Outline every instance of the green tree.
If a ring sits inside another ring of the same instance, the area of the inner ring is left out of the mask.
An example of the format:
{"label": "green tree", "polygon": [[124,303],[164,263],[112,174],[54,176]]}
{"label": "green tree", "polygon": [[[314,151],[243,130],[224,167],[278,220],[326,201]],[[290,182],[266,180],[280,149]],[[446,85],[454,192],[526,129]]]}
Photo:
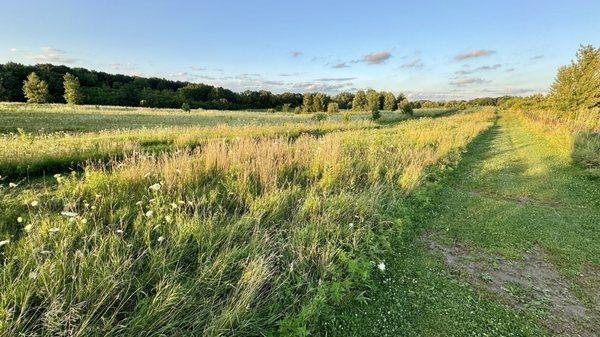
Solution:
{"label": "green tree", "polygon": [[190,112],[191,108],[190,110],[190,105],[186,102],[184,102],[181,107],[182,110],[186,112]]}
{"label": "green tree", "polygon": [[313,111],[316,112],[324,112],[326,107],[327,99],[326,95],[322,93],[318,92],[313,95]]}
{"label": "green tree", "polygon": [[406,114],[412,115],[414,111],[413,112],[413,107],[411,103],[406,99],[402,100],[403,101],[398,102],[398,111],[399,111]]}
{"label": "green tree", "polygon": [[69,104],[73,105],[81,103],[82,98],[80,90],[80,84],[79,79],[70,73],[66,73],[63,78],[64,82],[63,81],[65,91],[64,96],[65,101]]}
{"label": "green tree", "polygon": [[352,93],[348,92],[342,92],[333,97],[333,101],[337,103],[340,109],[349,109],[352,104],[352,99],[353,101],[354,96]]}
{"label": "green tree", "polygon": [[554,107],[564,112],[571,111],[581,108],[587,108],[600,107],[600,48],[595,48],[589,44],[581,47],[577,53],[577,59],[569,65],[559,68],[555,80],[550,89],[550,100]]}
{"label": "green tree", "polygon": [[365,92],[362,90],[358,90],[355,95],[352,102],[352,109],[357,111],[364,110],[367,104],[367,100]]}
{"label": "green tree", "polygon": [[335,102],[329,102],[327,106],[327,112],[331,113],[335,113],[339,112],[339,104]]}
{"label": "green tree", "polygon": [[28,103],[46,103],[49,98],[48,86],[46,82],[40,79],[35,72],[31,72],[28,76],[24,83],[23,87],[23,91]]}
{"label": "green tree", "polygon": [[381,108],[381,98],[380,93],[372,89],[368,89],[366,93],[367,105],[367,110],[372,112],[376,110],[379,111]]}
{"label": "green tree", "polygon": [[390,111],[391,111],[395,110],[396,104],[396,99],[393,93],[391,92],[385,92],[383,95],[384,100],[383,105],[383,110]]}
{"label": "green tree", "polygon": [[312,93],[304,93],[303,98],[302,110],[305,112],[314,112],[313,98],[314,94]]}

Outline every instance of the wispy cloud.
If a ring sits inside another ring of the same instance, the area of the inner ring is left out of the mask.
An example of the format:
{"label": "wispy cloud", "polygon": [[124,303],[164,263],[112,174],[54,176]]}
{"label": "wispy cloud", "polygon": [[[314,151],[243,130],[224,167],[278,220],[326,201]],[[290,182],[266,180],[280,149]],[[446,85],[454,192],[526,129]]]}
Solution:
{"label": "wispy cloud", "polygon": [[502,65],[500,64],[493,64],[495,65],[490,65],[482,66],[472,69],[460,70],[455,72],[455,74],[460,75],[466,75],[478,72],[490,71],[495,70],[502,67]]}
{"label": "wispy cloud", "polygon": [[424,66],[424,65],[421,61],[421,59],[416,59],[412,61],[405,63],[400,66],[400,68],[407,69],[416,69],[423,68]]}
{"label": "wispy cloud", "polygon": [[44,63],[52,63],[71,64],[76,62],[76,58],[68,57],[64,51],[50,47],[42,47],[41,49],[42,53],[29,57],[37,62]]}
{"label": "wispy cloud", "polygon": [[374,52],[363,56],[362,60],[361,61],[371,65],[378,65],[383,63],[387,60],[392,57],[391,53],[386,51],[382,51],[378,52]]}
{"label": "wispy cloud", "polygon": [[203,71],[207,69],[203,67],[191,66],[190,65],[190,69],[194,71]]}
{"label": "wispy cloud", "polygon": [[493,54],[497,52],[493,50],[478,49],[480,50],[474,50],[461,53],[455,55],[454,60],[459,61],[465,60],[473,58],[476,58],[488,56]]}
{"label": "wispy cloud", "polygon": [[296,58],[302,55],[303,53],[300,51],[294,51],[290,52],[290,55],[295,58]]}
{"label": "wispy cloud", "polygon": [[506,72],[511,72],[515,71],[515,68],[509,68],[504,71]]}
{"label": "wispy cloud", "polygon": [[539,54],[541,55],[536,55],[530,58],[530,60],[538,60],[544,58],[544,55],[543,55]]}
{"label": "wispy cloud", "polygon": [[348,68],[349,66],[346,62],[343,62],[335,64],[332,66],[332,68],[337,69]]}
{"label": "wispy cloud", "polygon": [[12,53],[16,52],[19,50],[16,48],[11,48],[8,50]]}
{"label": "wispy cloud", "polygon": [[323,78],[315,79],[315,81],[322,82],[340,82],[351,81],[357,79],[356,77],[344,77],[342,78]]}
{"label": "wispy cloud", "polygon": [[490,81],[479,78],[469,77],[466,78],[458,79],[449,82],[449,84],[454,86],[461,87],[470,85],[475,84],[481,84],[490,83]]}

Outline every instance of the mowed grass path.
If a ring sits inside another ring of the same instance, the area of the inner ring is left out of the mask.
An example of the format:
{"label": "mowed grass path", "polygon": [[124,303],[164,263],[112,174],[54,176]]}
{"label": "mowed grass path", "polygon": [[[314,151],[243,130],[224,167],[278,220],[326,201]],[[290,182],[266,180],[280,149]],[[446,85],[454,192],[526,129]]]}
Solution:
{"label": "mowed grass path", "polygon": [[[333,319],[323,324],[324,336],[506,336],[574,335],[593,336],[600,333],[594,322],[598,323],[600,272],[600,181],[588,179],[583,170],[572,165],[569,156],[568,138],[548,133],[540,134],[513,114],[502,113],[496,125],[476,139],[456,170],[440,182],[431,184],[413,197],[417,212],[397,244],[398,250],[386,263],[386,270],[380,274],[380,286],[366,294],[371,298],[358,306],[353,303],[340,309]],[[565,286],[555,300],[562,301],[571,297],[582,306],[577,310],[585,316],[574,320],[552,301],[553,284],[536,284],[537,277],[548,278]],[[522,268],[514,273],[532,281],[530,289],[517,282],[506,282],[503,288],[493,289],[494,285],[507,280],[494,280],[508,265]],[[527,266],[532,260],[543,267],[538,271],[545,275],[527,275]],[[448,259],[470,257],[469,263],[448,265]],[[431,244],[449,248],[444,252],[430,250]],[[497,265],[484,266],[482,260],[490,257]],[[550,287],[541,296],[534,288]],[[453,257],[451,252],[461,252]]]}

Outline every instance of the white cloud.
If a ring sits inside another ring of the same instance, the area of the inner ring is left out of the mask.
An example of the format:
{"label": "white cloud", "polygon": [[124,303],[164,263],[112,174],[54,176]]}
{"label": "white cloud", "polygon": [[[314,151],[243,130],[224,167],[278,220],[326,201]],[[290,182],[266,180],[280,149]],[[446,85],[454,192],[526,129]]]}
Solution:
{"label": "white cloud", "polygon": [[468,78],[464,78],[451,81],[449,84],[460,87],[475,84],[481,84],[490,83],[490,81],[479,78],[467,77]]}
{"label": "white cloud", "polygon": [[37,62],[44,63],[51,63],[70,64],[75,63],[76,59],[67,56],[65,52],[61,50],[50,47],[42,47],[41,49],[42,53],[40,54],[29,57]]}
{"label": "white cloud", "polygon": [[392,56],[390,52],[385,51],[381,51],[379,52],[374,52],[363,56],[363,57],[362,61],[368,64],[375,65],[382,64]]}
{"label": "white cloud", "polygon": [[16,52],[19,50],[16,48],[11,48],[8,50],[12,53]]}
{"label": "white cloud", "polygon": [[497,53],[493,50],[490,50],[481,49],[477,50],[474,50],[461,53],[457,54],[454,58],[456,61],[460,61],[472,58],[477,58],[491,55],[492,54]]}

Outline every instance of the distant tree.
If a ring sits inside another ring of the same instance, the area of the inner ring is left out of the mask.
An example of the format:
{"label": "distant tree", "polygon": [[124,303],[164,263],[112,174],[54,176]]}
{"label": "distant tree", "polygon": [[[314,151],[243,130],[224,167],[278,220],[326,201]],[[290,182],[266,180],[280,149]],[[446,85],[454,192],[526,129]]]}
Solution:
{"label": "distant tree", "polygon": [[337,103],[340,109],[348,109],[351,107],[354,96],[352,93],[348,92],[342,92],[334,96],[332,100]]}
{"label": "distant tree", "polygon": [[291,105],[290,103],[286,103],[282,105],[281,111],[285,113],[287,113],[291,111]]}
{"label": "distant tree", "polygon": [[577,54],[577,59],[569,65],[559,68],[555,80],[550,89],[550,100],[556,108],[562,111],[572,111],[581,108],[587,108],[600,107],[600,48],[595,48],[591,45],[581,46]]}
{"label": "distant tree", "polygon": [[327,104],[328,102],[328,96],[322,93],[318,92],[313,95],[313,111],[316,112],[324,112]]}
{"label": "distant tree", "polygon": [[186,112],[190,112],[191,111],[190,106],[187,102],[184,102],[181,107],[182,110]]}
{"label": "distant tree", "polygon": [[399,111],[406,114],[412,115],[414,111],[413,110],[413,106],[406,98],[398,103],[398,111]]}
{"label": "distant tree", "polygon": [[27,102],[32,103],[46,103],[49,98],[48,87],[45,81],[40,79],[35,72],[31,72],[27,78],[24,82],[23,89],[24,94],[27,99]]}
{"label": "distant tree", "polygon": [[380,93],[372,89],[368,89],[366,93],[367,105],[367,110],[372,112],[376,110],[379,111],[381,108],[381,97]]}
{"label": "distant tree", "polygon": [[352,109],[357,111],[364,110],[366,110],[365,109],[367,105],[367,100],[365,92],[361,90],[358,90],[355,95],[352,102]]}
{"label": "distant tree", "polygon": [[64,94],[64,98],[67,103],[71,105],[80,104],[82,99],[80,87],[80,83],[78,78],[67,72],[63,77],[64,81],[63,83],[65,92]]}
{"label": "distant tree", "polygon": [[304,93],[303,98],[302,109],[303,111],[308,113],[310,112],[314,112],[313,98],[314,94],[312,93],[307,93]]}
{"label": "distant tree", "polygon": [[383,110],[390,111],[391,111],[395,110],[396,104],[396,99],[393,93],[391,92],[385,92],[383,95],[384,102],[383,103]]}
{"label": "distant tree", "polygon": [[339,104],[335,102],[329,102],[327,106],[327,112],[331,113],[335,113],[339,112]]}

